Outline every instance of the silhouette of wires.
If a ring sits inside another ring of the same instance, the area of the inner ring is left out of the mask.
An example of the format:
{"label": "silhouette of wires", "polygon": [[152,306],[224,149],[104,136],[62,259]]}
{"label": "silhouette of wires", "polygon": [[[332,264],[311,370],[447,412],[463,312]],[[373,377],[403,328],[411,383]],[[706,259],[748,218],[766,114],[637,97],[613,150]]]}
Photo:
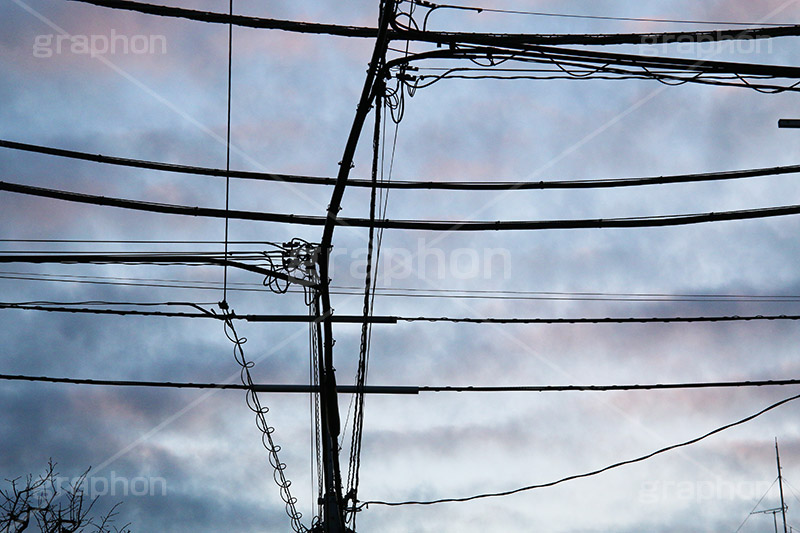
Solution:
{"label": "silhouette of wires", "polygon": [[658,455],[683,447],[689,446],[728,429],[744,424],[768,412],[800,398],[800,393],[774,403],[755,413],[739,420],[712,430],[698,437],[662,448],[645,455],[615,463],[589,472],[567,476],[550,482],[535,484],[508,490],[474,495],[470,496],[429,500],[388,501],[372,500],[361,502],[360,507],[367,507],[371,505],[396,506],[419,505],[431,505],[445,503],[458,503],[490,498],[507,496],[532,490],[551,487],[570,481],[596,476],[613,469],[647,460]]}
{"label": "silhouette of wires", "polygon": [[[610,188],[729,180],[782,175],[800,172],[800,164],[728,171],[655,176],[596,179],[583,178],[567,180],[562,179],[515,181],[500,180],[490,181],[426,181],[390,180],[380,181],[374,186],[380,189],[459,190],[533,190]],[[225,170],[206,167],[189,166],[108,156],[9,141],[0,140],[0,147],[114,165],[213,177],[225,177]],[[472,73],[492,72],[496,74],[475,75],[487,77],[494,76],[515,79],[516,73],[535,72],[553,72],[553,69],[527,69],[472,67],[415,67],[420,82],[434,78],[447,77],[459,78],[461,72],[465,78],[473,79]],[[231,170],[229,178],[271,181],[313,185],[335,185],[335,178],[266,173]],[[42,239],[0,239],[0,242],[84,242],[130,244],[145,243],[168,244],[221,244],[225,241],[106,240]],[[396,88],[387,88],[386,103],[396,124],[402,120],[403,106],[402,92]],[[373,187],[370,179],[349,178],[347,187],[369,188]],[[273,244],[268,241],[232,241],[228,244]],[[405,89],[413,94],[414,84],[409,82],[404,84]]]}
{"label": "silhouette of wires", "polygon": [[[598,219],[516,221],[418,220],[396,220],[384,218],[374,221],[375,228],[437,231],[444,232],[505,231],[565,229],[633,228],[678,226],[712,222],[758,219],[800,214],[800,205],[786,205],[766,208],[689,214]],[[225,218],[315,226],[337,225],[368,228],[373,222],[365,218],[315,216],[195,207],[106,197],[4,182],[0,182],[0,190],[93,205],[116,207],[140,211],[212,218]]]}
{"label": "silhouette of wires", "polygon": [[514,10],[450,4],[441,4],[423,0],[401,0],[398,4],[409,2],[415,5],[430,9],[426,17],[434,10],[439,9],[461,10],[479,13],[493,13],[502,14],[575,19],[657,23],[674,23],[708,25],[771,26],[787,26],[791,23],[748,22],[736,21],[716,21],[635,17],[627,17],[558,13],[521,10]]}
{"label": "silhouette of wires", "polygon": [[280,495],[285,504],[286,512],[290,519],[293,530],[298,533],[309,531],[301,522],[302,514],[296,508],[297,499],[293,497],[290,491],[291,482],[287,479],[285,474],[286,464],[280,461],[278,454],[282,448],[275,443],[273,438],[274,428],[269,425],[265,417],[270,409],[262,404],[255,389],[250,370],[255,364],[246,358],[243,348],[248,339],[238,336],[231,318],[233,311],[227,307],[227,303],[221,304],[225,335],[234,345],[234,358],[241,368],[240,376],[242,383],[247,389],[246,399],[248,407],[256,414],[256,424],[262,435],[262,443],[268,452],[269,461],[274,471],[273,479],[280,489]]}
{"label": "silhouette of wires", "polygon": [[[798,91],[798,82],[783,85],[764,83],[764,80],[782,78],[800,80],[800,69],[792,67],[698,60],[600,52],[534,45],[507,46],[503,47],[462,45],[445,49],[423,52],[392,60],[387,63],[387,68],[400,82],[410,86],[410,96],[416,88],[426,87],[447,77],[447,71],[424,82],[409,72],[409,65],[420,61],[450,59],[469,60],[481,67],[488,68],[496,67],[510,61],[550,65],[554,68],[551,74],[544,76],[554,79],[590,79],[594,76],[602,73],[612,77],[619,75],[623,79],[637,78],[654,80],[670,85],[692,83],[749,88],[760,92],[777,93],[787,91]],[[533,78],[540,77],[533,74],[528,75]],[[503,77],[501,72],[495,77]],[[476,63],[482,60],[486,63]]]}

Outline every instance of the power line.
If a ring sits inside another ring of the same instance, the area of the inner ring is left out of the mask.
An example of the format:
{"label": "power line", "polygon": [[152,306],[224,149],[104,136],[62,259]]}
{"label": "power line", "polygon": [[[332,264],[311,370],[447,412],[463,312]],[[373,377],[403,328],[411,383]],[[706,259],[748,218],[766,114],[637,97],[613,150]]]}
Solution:
{"label": "power line", "polygon": [[797,36],[800,32],[800,27],[793,25],[777,27],[697,31],[639,33],[587,34],[506,34],[469,33],[423,30],[407,27],[395,27],[397,39],[451,46],[455,47],[466,44],[505,46],[529,45],[570,46],[578,45],[585,46],[629,45],[659,45],[679,43],[703,43],[742,40],[769,39],[790,36]]}
{"label": "power line", "polygon": [[[800,295],[713,294],[570,292],[456,289],[425,289],[400,287],[396,288],[374,288],[375,295],[383,297],[514,300],[537,301],[591,301],[614,302],[637,302],[650,303],[654,302],[743,303],[800,303]],[[149,278],[56,274],[0,271],[0,278],[71,283],[90,283],[125,286],[140,286],[188,289],[219,290],[222,285],[213,281],[166,278]],[[229,281],[230,290],[267,292],[262,283],[235,282]],[[331,294],[348,295],[361,294],[358,287],[333,285]],[[304,291],[291,289],[286,292],[301,293]],[[133,283],[138,281],[155,283]]]}
{"label": "power line", "polygon": [[[473,190],[478,191],[578,189],[608,188],[730,180],[800,173],[800,165],[790,165],[728,171],[644,177],[535,181],[413,181],[394,180],[377,182],[376,187],[383,189],[436,190]],[[222,169],[182,165],[101,155],[4,140],[0,140],[0,147],[114,165],[213,177],[226,177],[226,171]],[[230,170],[230,178],[318,185],[335,185],[335,178]],[[348,178],[348,186],[371,188],[373,183],[369,179]],[[184,241],[90,241],[95,242],[119,242],[123,243],[150,242],[179,243]],[[250,243],[259,241],[230,241],[230,243]],[[223,241],[188,241],[214,243]],[[84,242],[78,241],[62,240],[61,242]],[[36,240],[22,242],[42,242]]]}
{"label": "power line", "polygon": [[[375,221],[375,228],[452,232],[497,231],[524,231],[558,229],[593,229],[663,227],[689,225],[711,222],[760,219],[800,214],[800,204],[756,209],[677,215],[592,219],[517,221],[481,221],[405,220],[379,219]],[[227,215],[232,219],[273,222],[315,226],[324,226],[328,217],[301,215],[207,208],[139,201],[30,186],[0,181],[0,190],[29,195],[87,204],[116,207],[140,211],[224,219]],[[357,227],[369,227],[371,223],[368,218],[336,217],[335,225]]]}
{"label": "power line", "polygon": [[490,56],[496,62],[504,59],[513,60],[522,60],[540,63],[566,62],[571,65],[580,66],[594,65],[597,69],[602,70],[612,65],[683,72],[701,74],[728,74],[742,76],[796,79],[800,78],[800,67],[693,59],[613,53],[592,50],[511,43],[501,46],[487,46],[482,44],[471,47],[456,47],[423,52],[395,59],[387,62],[387,69],[391,69],[419,61],[431,59],[484,59]]}
{"label": "power line", "polygon": [[[407,386],[337,385],[337,392],[342,393],[363,392],[367,394],[414,395],[426,392],[455,392],[459,393],[480,392],[506,393],[523,392],[596,392],[687,389],[764,387],[800,385],[800,378],[780,380],[733,381],[630,385],[563,385],[541,386],[501,386],[491,387],[469,386]],[[178,382],[166,381],[116,380],[70,378],[24,375],[0,374],[0,380],[107,386],[194,389],[250,390],[249,386],[238,384]],[[252,390],[259,392],[294,393],[305,393],[318,392],[320,387],[311,385],[277,384],[254,384]]]}
{"label": "power line", "polygon": [[[776,27],[713,31],[628,34],[493,34],[417,31],[406,29],[400,31],[396,28],[387,32],[389,40],[408,40],[444,44],[454,44],[466,42],[486,44],[524,43],[532,44],[569,45],[657,44],[675,42],[707,42],[721,40],[767,38],[798,35],[798,28],[794,25]],[[376,38],[379,31],[375,28],[271,19],[202,11],[123,0],[71,0],[99,6],[161,16],[181,18],[209,23],[230,24],[246,27],[278,30],[310,34],[323,34],[347,37]],[[766,23],[757,23],[761,26],[774,26]],[[731,22],[732,27],[742,24]]]}
{"label": "power line", "polygon": [[396,317],[399,322],[438,322],[484,324],[606,324],[659,323],[691,323],[714,322],[765,321],[793,321],[800,320],[800,315],[782,315],[742,315],[667,317],[601,317],[593,318],[587,317],[565,318],[521,318],[465,317],[461,318],[451,317]]}
{"label": "power line", "polygon": [[440,4],[423,0],[412,0],[412,2],[420,6],[435,9],[445,8],[450,9],[475,11],[479,13],[484,12],[507,14],[528,15],[533,16],[596,20],[623,21],[643,22],[666,23],[678,23],[712,25],[724,25],[753,26],[757,25],[766,26],[789,26],[790,24],[784,23],[750,22],[720,21],[676,19],[629,17],[602,16],[592,15],[585,15],[530,11],[520,10],[511,10],[473,6],[469,6],[446,4]]}
{"label": "power line", "polygon": [[[225,321],[225,316],[212,313],[206,310],[198,313],[158,311],[149,311],[114,309],[85,308],[21,304],[9,302],[0,302],[0,309],[42,311],[62,313],[106,315],[127,316],[136,316],[184,318],[199,318],[220,320]],[[270,315],[258,314],[237,314],[233,313],[226,316],[232,320],[241,320],[249,322],[313,323],[319,319],[305,315],[274,314]],[[397,318],[389,316],[373,316],[365,317],[358,315],[346,315],[331,315],[330,320],[335,323],[346,323],[361,324],[365,322],[384,324],[392,324],[397,322]],[[188,304],[194,307],[200,307],[196,305]]]}
{"label": "power line", "polygon": [[201,175],[226,178],[228,174],[231,178],[270,181],[278,181],[290,183],[299,183],[329,185],[335,183],[335,178],[292,175],[286,174],[232,170],[228,173],[223,169],[175,164],[160,162],[110,156],[57,148],[39,145],[4,140],[0,140],[0,147],[73,159],[89,161],[120,166],[186,174]]}
{"label": "power line", "polygon": [[133,11],[147,14],[188,19],[197,21],[226,24],[261,29],[271,29],[310,34],[325,34],[337,36],[352,37],[375,38],[378,30],[372,28],[272,19],[213,12],[202,11],[124,0],[70,0],[72,1],[90,4],[101,7]]}
{"label": "power line", "polygon": [[95,254],[86,253],[73,255],[66,254],[50,255],[19,254],[9,255],[0,255],[0,263],[25,263],[44,264],[48,263],[67,264],[163,264],[188,266],[189,265],[211,265],[227,266],[294,283],[307,287],[314,286],[314,284],[304,279],[295,277],[275,270],[226,259],[221,259],[212,255],[167,254]]}
{"label": "power line", "polygon": [[[81,243],[94,244],[191,244],[224,244],[224,240],[162,240],[150,239],[128,240],[94,239],[0,239],[2,243]],[[246,244],[275,245],[270,241],[228,240],[229,244]]]}
{"label": "power line", "polygon": [[678,448],[689,446],[728,429],[741,425],[785,404],[800,398],[799,394],[772,404],[756,413],[734,422],[720,427],[693,439],[659,449],[648,454],[632,459],[622,461],[585,473],[567,476],[551,482],[530,485],[510,490],[488,493],[484,493],[466,497],[444,498],[433,500],[415,500],[392,502],[388,501],[374,500],[362,502],[360,507],[365,507],[371,505],[398,506],[415,505],[430,505],[444,503],[466,502],[481,499],[506,496],[536,489],[551,487],[573,480],[592,477],[613,469],[647,460],[653,457]]}
{"label": "power line", "polygon": [[[594,317],[532,318],[466,317],[452,317],[373,315],[366,317],[359,315],[339,315],[333,314],[329,316],[332,322],[355,323],[361,324],[365,321],[372,323],[394,324],[400,322],[429,322],[487,324],[628,324],[673,323],[736,322],[759,321],[800,321],[800,315],[728,315],[672,317]],[[220,315],[215,315],[207,312],[199,313],[181,313],[109,309],[93,309],[51,306],[37,306],[12,302],[0,302],[0,309],[12,309],[87,314],[103,314],[220,319]],[[254,322],[315,322],[307,315],[240,315],[232,314],[232,318]]]}

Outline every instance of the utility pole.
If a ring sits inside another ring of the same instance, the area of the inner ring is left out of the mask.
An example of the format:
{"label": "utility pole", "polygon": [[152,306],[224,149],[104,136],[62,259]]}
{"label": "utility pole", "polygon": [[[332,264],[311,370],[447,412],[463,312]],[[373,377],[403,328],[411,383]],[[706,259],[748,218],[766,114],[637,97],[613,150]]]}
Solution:
{"label": "utility pole", "polygon": [[318,256],[319,283],[315,298],[316,303],[317,325],[316,333],[320,349],[319,358],[320,402],[325,490],[323,498],[323,513],[320,530],[325,533],[350,533],[345,524],[345,512],[340,469],[338,439],[341,430],[333,354],[334,343],[332,321],[333,310],[330,297],[330,253],[332,249],[332,237],[361,132],[376,96],[375,90],[382,85],[376,82],[383,74],[389,40],[389,26],[394,14],[394,0],[382,0],[381,5],[377,39],[352,126],[347,140],[329,205]]}

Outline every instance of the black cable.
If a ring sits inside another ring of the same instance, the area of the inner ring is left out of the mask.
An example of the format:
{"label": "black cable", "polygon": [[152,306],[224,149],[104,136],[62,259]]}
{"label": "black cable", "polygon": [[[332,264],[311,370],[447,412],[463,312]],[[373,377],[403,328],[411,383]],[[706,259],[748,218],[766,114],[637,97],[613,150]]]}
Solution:
{"label": "black cable", "polygon": [[[230,192],[230,158],[231,136],[231,103],[232,81],[232,32],[233,24],[229,21],[228,28],[228,54],[227,87],[227,117],[226,140],[226,166],[225,209],[226,215],[224,229],[224,251],[226,263],[223,267],[223,302],[227,302],[228,275],[228,263],[227,265],[228,256],[229,218],[227,214],[229,210]],[[232,20],[233,14],[233,0],[229,0],[229,14]]]}
{"label": "black cable", "polygon": [[414,500],[394,502],[375,500],[366,501],[361,503],[361,507],[372,505],[397,506],[414,505],[429,505],[445,503],[465,502],[488,498],[506,496],[536,489],[551,487],[573,480],[592,477],[613,469],[647,460],[657,455],[679,448],[694,444],[716,434],[736,426],[741,425],[785,404],[800,398],[799,394],[772,404],[756,413],[734,422],[720,427],[693,439],[659,449],[648,454],[632,459],[622,461],[585,473],[567,476],[551,482],[530,485],[510,490],[480,494],[471,496],[454,498],[444,498],[433,500]]}
{"label": "black cable", "polygon": [[[590,392],[637,391],[721,388],[744,388],[800,385],[800,379],[786,379],[782,380],[732,381],[630,385],[506,386],[491,387],[417,386],[375,386],[337,385],[337,392],[344,394],[354,392],[362,387],[366,394],[412,395],[424,392],[455,392],[459,393],[482,392],[512,393],[517,392]],[[107,386],[164,388],[221,389],[250,390],[251,386],[240,384],[202,383],[162,381],[116,380],[71,378],[24,375],[0,374],[0,380]],[[261,392],[304,393],[319,391],[318,385],[268,384],[253,384],[252,389]]]}
{"label": "black cable", "polygon": [[253,382],[250,370],[255,364],[247,359],[243,347],[247,339],[239,336],[230,317],[233,313],[226,302],[221,302],[220,307],[223,314],[225,335],[234,345],[234,359],[241,368],[240,375],[242,384],[247,389],[246,400],[247,406],[255,413],[257,426],[261,433],[262,444],[268,453],[269,462],[273,469],[273,479],[279,488],[280,496],[284,502],[286,512],[291,522],[292,529],[297,533],[305,533],[309,531],[300,521],[302,514],[296,508],[297,498],[292,496],[290,490],[291,482],[286,478],[285,471],[287,465],[279,460],[278,452],[282,449],[275,442],[273,436],[274,428],[269,426],[266,417],[269,409],[261,403]]}
{"label": "black cable", "polygon": [[[366,385],[368,371],[370,336],[370,326],[366,319],[372,315],[372,308],[373,258],[375,242],[375,230],[374,223],[376,215],[378,172],[381,149],[381,115],[385,90],[382,80],[379,80],[375,89],[375,118],[373,130],[371,178],[373,186],[370,191],[369,219],[372,223],[369,228],[364,283],[362,314],[365,320],[362,324],[360,337],[358,362],[355,380],[356,386],[362,388]],[[357,496],[360,479],[360,462],[362,445],[365,396],[361,391],[357,391],[354,396],[355,407],[353,415],[353,423],[346,490],[345,501],[358,502]],[[351,513],[346,520],[355,528],[356,513]]]}
{"label": "black cable", "polygon": [[[711,222],[759,219],[792,215],[800,213],[800,204],[765,208],[693,214],[599,219],[551,220],[529,221],[470,221],[402,220],[380,219],[375,221],[375,228],[438,231],[449,232],[484,231],[515,231],[526,230],[632,228],[680,226]],[[227,212],[221,209],[197,207],[130,200],[30,186],[0,181],[0,190],[35,196],[69,201],[93,205],[109,206],[141,211],[213,218],[224,218],[228,215],[232,219],[275,222],[315,226],[325,226],[328,217],[233,210]],[[371,221],[362,218],[336,217],[331,219],[336,226],[369,227]]]}
{"label": "black cable", "polygon": [[[450,32],[418,32],[389,30],[388,37],[394,40],[409,40],[445,44],[455,44],[463,42],[477,42],[483,44],[498,44],[512,42],[559,45],[659,44],[666,42],[708,42],[714,40],[768,38],[797,34],[797,25],[765,28],[751,28],[740,30],[727,30],[712,32],[682,32],[610,35],[606,34],[551,35],[521,34],[481,34]],[[103,7],[122,9],[160,16],[174,17],[205,22],[236,25],[246,27],[278,30],[311,34],[324,34],[348,37],[377,38],[378,32],[377,28],[360,27],[270,19],[237,15],[231,16],[225,13],[209,12],[123,0],[71,0]]]}
{"label": "black cable", "polygon": [[655,384],[628,384],[606,385],[553,385],[531,386],[418,386],[419,392],[456,392],[460,393],[469,392],[596,392],[631,391],[676,390],[719,388],[729,388],[800,385],[800,379],[787,379],[783,380],[763,380],[671,383]]}
{"label": "black cable", "polygon": [[[0,310],[23,310],[65,313],[127,316],[139,316],[185,318],[200,318],[220,320],[226,320],[223,316],[209,312],[203,309],[198,313],[112,309],[67,307],[61,306],[19,304],[10,302],[0,302]],[[302,323],[314,322],[316,319],[307,315],[251,314],[228,314],[227,317],[231,320],[241,320],[249,322],[269,322]],[[389,316],[372,316],[365,318],[359,315],[346,315],[342,314],[329,317],[333,323],[346,323],[361,324],[365,319],[371,323],[392,324],[397,323],[397,318]],[[197,304],[187,304],[193,307],[200,308]]]}
{"label": "black cable", "polygon": [[212,12],[200,11],[168,6],[150,4],[126,0],[70,0],[72,1],[90,4],[101,7],[133,11],[147,14],[188,19],[197,21],[226,24],[231,24],[244,27],[279,30],[311,34],[324,34],[348,37],[376,38],[378,30],[371,28],[284,20],[280,20]]}
{"label": "black cable", "polygon": [[177,254],[137,254],[133,253],[123,254],[92,254],[91,253],[70,255],[65,254],[53,255],[16,254],[10,255],[0,255],[0,263],[65,264],[149,264],[190,266],[197,265],[228,265],[235,268],[286,281],[304,286],[314,285],[307,280],[295,277],[282,272],[237,261],[233,261],[205,255]]}
{"label": "black cable", "polygon": [[399,322],[446,322],[450,323],[495,324],[617,324],[650,323],[692,323],[715,322],[764,321],[782,321],[786,320],[793,321],[800,320],[800,315],[785,315],[747,315],[668,317],[604,317],[590,318],[586,317],[570,318],[489,318],[467,317],[463,318],[447,317],[396,317]]}
{"label": "black cable", "polygon": [[[129,240],[79,239],[0,239],[1,243],[76,243],[99,244],[166,244],[170,245],[177,244],[224,244],[223,240],[155,240],[151,239]],[[274,245],[269,241],[261,241],[231,240],[229,244],[243,245],[247,244]]]}
{"label": "black cable", "polygon": [[[564,318],[507,318],[485,317],[417,317],[382,315],[371,315],[365,319],[360,315],[339,315],[333,314],[329,316],[331,322],[362,324],[364,319],[370,323],[392,324],[400,322],[433,322],[487,324],[638,324],[661,323],[698,323],[721,322],[776,321],[800,321],[800,315],[729,315],[673,317],[586,317]],[[0,302],[0,309],[11,309],[74,313],[152,316],[165,316],[193,318],[220,318],[217,316],[206,314],[155,312],[109,309],[90,309],[50,306],[35,306],[10,302]],[[254,322],[309,322],[309,315],[230,315],[234,318]]]}
{"label": "black cable", "polygon": [[526,60],[535,62],[550,63],[554,61],[570,62],[576,66],[588,66],[601,67],[616,66],[658,69],[689,73],[714,74],[734,74],[744,76],[766,76],[774,78],[800,79],[800,67],[693,59],[613,53],[582,49],[522,44],[509,44],[501,47],[478,45],[470,47],[443,48],[394,59],[388,62],[386,68],[393,69],[415,62],[433,59],[491,59],[494,66],[501,60]]}
{"label": "black cable", "polygon": [[750,26],[760,25],[763,26],[788,26],[791,24],[785,23],[751,22],[718,21],[650,18],[585,15],[544,12],[517,10],[509,10],[483,7],[443,4],[434,3],[426,0],[410,0],[414,3],[423,7],[427,7],[437,9],[442,8],[473,11],[478,13],[487,12],[505,14],[511,14],[563,18],[595,20],[623,21],[640,22],[667,23],[679,23],[705,25],[727,25]]}
{"label": "black cable", "polygon": [[[379,182],[376,186],[381,189],[438,190],[475,190],[479,191],[577,189],[610,188],[729,180],[800,173],[800,164],[729,171],[644,177],[539,181],[414,181],[390,180]],[[4,140],[0,140],[0,147],[115,165],[206,176],[256,180],[277,181],[302,184],[335,185],[335,178],[240,171],[181,165],[92,154]],[[371,179],[348,178],[348,186],[372,188]],[[129,243],[147,242],[181,243],[185,241],[94,241],[60,240],[52,242],[112,242]],[[39,240],[12,241],[15,242],[48,242]],[[258,241],[231,241],[231,243],[252,243]],[[187,241],[214,243],[219,241]]]}
{"label": "black cable", "polygon": [[[691,302],[704,303],[713,302],[736,303],[800,303],[800,295],[680,293],[634,293],[588,292],[527,291],[513,290],[446,289],[402,287],[393,288],[372,286],[373,296],[417,298],[525,300],[536,301],[591,301],[614,302]],[[73,280],[114,280],[127,282],[134,281],[193,284],[193,286],[179,285],[141,285],[174,288],[195,288],[217,290],[222,287],[215,281],[193,280],[169,278],[151,278],[77,275],[0,271],[0,280],[8,274],[10,279],[25,276],[25,279],[42,281],[79,282]],[[361,288],[353,286],[331,285],[331,294],[350,295],[361,294]],[[229,285],[241,287],[263,288],[263,283],[237,282],[229,282]],[[304,291],[290,288],[288,292],[299,293]],[[138,285],[127,283],[121,283],[120,285]]]}

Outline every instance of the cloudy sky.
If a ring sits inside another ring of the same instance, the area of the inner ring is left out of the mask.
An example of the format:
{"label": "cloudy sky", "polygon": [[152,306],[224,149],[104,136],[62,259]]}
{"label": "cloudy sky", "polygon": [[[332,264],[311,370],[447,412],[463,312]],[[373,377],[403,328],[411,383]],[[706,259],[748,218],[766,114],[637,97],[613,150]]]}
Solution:
{"label": "cloudy sky", "polygon": [[[800,117],[797,93],[763,94],[749,89],[691,84],[670,87],[652,80],[451,80],[442,80],[405,98],[403,121],[384,124],[383,176],[395,180],[458,181],[580,180],[710,172],[798,164],[800,131],[777,129],[778,118]],[[457,233],[386,230],[382,237],[376,315],[474,317],[639,317],[800,314],[800,216],[666,228]],[[227,26],[119,11],[63,0],[3,0],[0,6],[0,139],[93,153],[189,165],[225,168]],[[66,478],[89,468],[101,509],[123,500],[119,519],[138,531],[289,531],[289,524],[251,412],[241,391],[158,390],[1,381],[0,386],[0,474],[6,478],[41,472],[51,457]],[[366,398],[360,499],[398,501],[468,496],[544,483],[650,453],[738,420],[800,391],[787,387],[629,392],[441,393]],[[410,322],[373,327],[369,383],[379,385],[586,385],[784,379],[800,377],[797,347],[800,324],[788,320],[676,324],[513,325]],[[359,531],[736,531],[752,510],[778,507],[774,439],[780,442],[789,522],[800,528],[800,404],[790,403],[747,423],[685,448],[593,477],[502,498],[419,507],[371,506],[358,515]],[[231,169],[316,176],[336,175],[369,61],[373,40],[233,28]],[[239,376],[231,345],[218,322],[180,318],[122,317],[2,310],[0,374],[130,380],[236,382]],[[392,190],[385,199],[388,218],[443,220],[542,220],[627,217],[727,211],[799,204],[795,174],[722,182],[576,191],[457,192]],[[0,233],[4,254],[44,252],[222,252],[224,221],[100,207],[1,192]],[[14,264],[0,264],[0,292],[5,302],[193,302],[212,309],[222,298],[222,269],[208,266]],[[153,202],[224,208],[224,179],[119,167],[0,148],[1,181]],[[581,15],[732,22],[800,23],[798,0],[649,0],[637,2],[499,0],[484,7]],[[628,33],[729,27],[641,21],[479,13],[441,9],[427,21],[436,30],[535,33]],[[261,396],[306,526],[315,510],[309,396]],[[309,383],[309,345],[306,324],[238,324],[256,383]],[[616,52],[782,65],[799,64],[796,36],[766,41],[614,47]],[[322,216],[331,196],[329,187],[232,180],[229,201],[232,209]],[[235,11],[252,16],[375,27],[377,2],[263,2],[236,0]],[[363,271],[367,230],[341,227],[334,234],[333,304],[338,314],[360,314]],[[302,293],[272,294],[256,273],[229,271],[228,301],[238,313],[307,314]],[[231,241],[320,241],[322,228],[262,222],[230,221]],[[335,325],[335,359],[339,383],[353,383],[361,328]],[[370,177],[372,114],[360,142],[352,177]],[[341,216],[367,217],[369,192],[351,187],[345,194]],[[170,0],[170,5],[225,12],[228,2]],[[770,514],[749,517],[740,532],[771,529]],[[117,43],[118,49],[74,47],[79,37]],[[340,395],[340,410],[351,428],[350,396]],[[475,66],[451,61],[417,65],[428,68]],[[266,245],[236,244],[236,251],[263,251]]]}

